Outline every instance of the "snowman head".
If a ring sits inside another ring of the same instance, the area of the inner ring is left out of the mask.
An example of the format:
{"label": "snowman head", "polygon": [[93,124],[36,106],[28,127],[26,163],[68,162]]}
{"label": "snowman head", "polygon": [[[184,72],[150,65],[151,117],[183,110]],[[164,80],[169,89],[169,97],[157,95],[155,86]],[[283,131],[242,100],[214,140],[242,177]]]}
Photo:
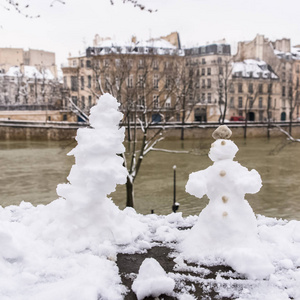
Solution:
{"label": "snowman head", "polygon": [[235,144],[235,143],[230,140],[221,139],[217,139],[211,146],[210,151],[208,155],[211,160],[215,162],[216,161],[228,159],[233,159],[235,156],[238,150],[238,148]]}
{"label": "snowman head", "polygon": [[209,158],[213,161],[217,161],[227,159],[233,159],[238,150],[238,147],[232,141],[228,140],[231,136],[232,135],[232,131],[225,125],[221,125],[213,132],[212,137],[217,140],[211,145],[211,148],[209,154]]}

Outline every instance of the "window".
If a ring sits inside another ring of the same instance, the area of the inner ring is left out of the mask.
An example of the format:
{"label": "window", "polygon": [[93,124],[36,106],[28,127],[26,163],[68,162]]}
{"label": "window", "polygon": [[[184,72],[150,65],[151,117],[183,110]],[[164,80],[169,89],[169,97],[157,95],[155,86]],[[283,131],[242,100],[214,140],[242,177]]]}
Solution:
{"label": "window", "polygon": [[90,74],[88,77],[88,88],[91,88],[91,82],[92,78]]}
{"label": "window", "polygon": [[85,96],[81,96],[81,106],[83,110],[85,107]]}
{"label": "window", "polygon": [[205,93],[202,93],[201,100],[204,101],[205,99]]}
{"label": "window", "polygon": [[158,95],[153,95],[153,106],[154,108],[158,108],[159,106],[159,102]]}
{"label": "window", "polygon": [[168,76],[166,76],[165,88],[169,89],[171,86],[171,78]]}
{"label": "window", "polygon": [[153,69],[158,69],[159,65],[157,60],[154,60],[153,63]]}
{"label": "window", "polygon": [[211,79],[207,79],[207,88],[211,88]]}
{"label": "window", "polygon": [[90,109],[92,105],[92,97],[90,94],[88,97],[88,103]]}
{"label": "window", "polygon": [[222,63],[222,58],[220,57],[219,56],[217,60],[218,64]]}
{"label": "window", "polygon": [[127,82],[127,84],[128,88],[132,88],[133,86],[133,75],[129,75]]}
{"label": "window", "polygon": [[138,104],[140,107],[140,109],[143,109],[145,104],[144,97],[141,95],[139,95],[138,98]]}
{"label": "window", "polygon": [[86,66],[87,68],[91,68],[91,61],[89,60],[86,61]]}
{"label": "window", "polygon": [[158,81],[158,76],[156,73],[153,77],[153,86],[154,88],[158,88],[158,83],[159,79]]}
{"label": "window", "polygon": [[109,59],[105,59],[104,62],[104,67],[109,67]]}
{"label": "window", "polygon": [[139,61],[139,68],[143,68],[144,66],[144,61],[145,60],[141,59]]}
{"label": "window", "polygon": [[234,93],[234,87],[233,83],[230,83],[229,87],[229,91],[230,93]]}
{"label": "window", "polygon": [[232,97],[231,96],[229,106],[230,108],[234,108],[234,98]]}
{"label": "window", "polygon": [[81,76],[81,90],[85,89],[84,88],[84,76]]}
{"label": "window", "polygon": [[211,93],[208,93],[207,96],[208,103],[211,103]]}
{"label": "window", "polygon": [[202,68],[201,73],[202,76],[206,75],[205,74],[205,68]]}
{"label": "window", "polygon": [[[64,87],[67,88],[67,77],[65,76],[63,77]],[[32,87],[34,86],[30,86],[30,89],[31,92],[34,90],[32,89],[31,88]]]}
{"label": "window", "polygon": [[211,68],[207,68],[207,75],[211,75]]}
{"label": "window", "polygon": [[249,98],[249,108],[251,109],[253,106],[254,102],[253,98]]}
{"label": "window", "polygon": [[139,87],[143,87],[144,85],[144,80],[143,75],[139,75],[139,79],[138,84]]}
{"label": "window", "polygon": [[84,61],[82,60],[80,60],[80,65],[82,69],[84,66]]}
{"label": "window", "polygon": [[202,58],[202,64],[206,64],[205,58]]}
{"label": "window", "polygon": [[78,81],[77,76],[71,76],[71,90],[74,91],[78,91]]}
{"label": "window", "polygon": [[77,67],[77,61],[75,60],[72,61],[72,66],[75,67]]}
{"label": "window", "polygon": [[119,89],[120,85],[120,81],[118,76],[116,76],[115,79],[115,83],[117,88]]}
{"label": "window", "polygon": [[258,91],[261,95],[263,92],[263,84],[259,84],[258,87]]}
{"label": "window", "polygon": [[282,72],[282,81],[285,81],[286,77],[286,73],[284,72]]}
{"label": "window", "polygon": [[72,96],[71,99],[72,97],[72,101],[76,106],[77,104],[77,96]]}
{"label": "window", "polygon": [[238,108],[242,108],[243,106],[243,99],[244,98],[240,97],[238,99]]}
{"label": "window", "polygon": [[283,86],[282,89],[282,96],[285,96],[286,94],[285,90],[285,86]]}
{"label": "window", "polygon": [[243,92],[243,87],[242,83],[239,83],[238,86],[238,92],[241,93]]}
{"label": "window", "polygon": [[263,101],[262,97],[259,97],[259,104],[258,102],[259,108],[263,108]]}
{"label": "window", "polygon": [[272,93],[272,83],[268,85],[268,93]]}
{"label": "window", "polygon": [[120,59],[115,59],[115,65],[117,68],[120,67]]}
{"label": "window", "polygon": [[105,90],[108,91],[109,91],[111,86],[110,81],[110,77],[107,75],[106,74],[105,81]]}
{"label": "window", "polygon": [[219,67],[219,74],[222,75],[223,75],[223,67]]}
{"label": "window", "polygon": [[249,93],[253,93],[253,84],[251,83],[249,83],[248,87],[248,91]]}
{"label": "window", "polygon": [[202,79],[202,88],[205,88],[205,79]]}
{"label": "window", "polygon": [[289,97],[292,97],[292,87],[289,87]]}

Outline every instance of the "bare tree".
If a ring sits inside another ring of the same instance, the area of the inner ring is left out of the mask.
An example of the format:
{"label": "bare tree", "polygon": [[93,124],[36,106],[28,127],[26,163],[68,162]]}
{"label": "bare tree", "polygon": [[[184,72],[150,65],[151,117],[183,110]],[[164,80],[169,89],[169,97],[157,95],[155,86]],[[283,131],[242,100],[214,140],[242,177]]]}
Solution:
{"label": "bare tree", "polygon": [[[168,74],[172,92],[175,96],[176,100],[176,110],[181,110],[181,140],[184,140],[184,131],[186,122],[189,118],[195,106],[200,100],[199,92],[200,86],[200,76],[199,67],[197,61],[190,59],[185,60],[181,59],[181,60],[174,61],[170,69],[170,73]],[[202,102],[204,103],[205,99],[204,98]]]}
{"label": "bare tree", "polygon": [[244,109],[245,111],[245,117],[244,134],[244,138],[248,137],[247,136],[247,131],[248,121],[250,117],[250,111],[253,107],[258,96],[259,95],[258,88],[257,84],[256,83],[253,89],[253,82],[250,82],[248,87],[248,91],[247,95]]}
{"label": "bare tree", "polygon": [[220,113],[219,123],[224,125],[227,110],[228,102],[229,85],[232,73],[233,67],[233,62],[231,57],[226,57],[224,58],[219,58],[218,61],[218,67],[219,75],[218,79],[219,83],[219,99],[218,101]]}

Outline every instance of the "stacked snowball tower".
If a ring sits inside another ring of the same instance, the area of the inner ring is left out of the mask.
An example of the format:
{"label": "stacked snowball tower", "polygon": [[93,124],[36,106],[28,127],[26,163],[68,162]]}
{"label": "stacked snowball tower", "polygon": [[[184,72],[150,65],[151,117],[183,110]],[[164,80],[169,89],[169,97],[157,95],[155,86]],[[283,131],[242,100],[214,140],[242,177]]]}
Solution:
{"label": "stacked snowball tower", "polygon": [[109,94],[105,94],[98,99],[97,105],[92,106],[89,119],[90,123],[90,128],[82,128],[78,129],[76,139],[78,144],[68,155],[75,155],[75,163],[72,167],[68,179],[69,183],[57,185],[57,194],[66,200],[67,209],[65,210],[66,215],[62,216],[64,220],[68,238],[97,237],[98,240],[103,241],[108,240],[118,244],[128,244],[140,233],[136,231],[141,225],[136,226],[135,220],[129,220],[126,211],[122,211],[106,196],[115,191],[116,185],[126,183],[127,174],[127,170],[123,165],[123,158],[119,155],[126,150],[123,144],[125,128],[119,128],[119,123],[123,116],[118,110],[119,104],[115,98]]}
{"label": "stacked snowball tower", "polygon": [[186,185],[186,191],[192,195],[201,198],[206,194],[210,200],[208,204],[200,214],[197,222],[193,228],[187,233],[180,246],[186,259],[192,261],[207,261],[207,259],[215,262],[224,263],[230,266],[235,270],[243,274],[249,278],[265,278],[274,272],[274,268],[265,252],[258,235],[257,222],[254,212],[247,201],[244,197],[246,193],[256,194],[260,189],[262,185],[261,178],[256,170],[249,170],[233,160],[239,148],[230,139],[232,132],[226,125],[223,125],[213,132],[213,137],[216,141],[211,146],[209,154],[209,158],[214,162],[213,165],[204,170],[196,172],[190,174],[189,179]]}

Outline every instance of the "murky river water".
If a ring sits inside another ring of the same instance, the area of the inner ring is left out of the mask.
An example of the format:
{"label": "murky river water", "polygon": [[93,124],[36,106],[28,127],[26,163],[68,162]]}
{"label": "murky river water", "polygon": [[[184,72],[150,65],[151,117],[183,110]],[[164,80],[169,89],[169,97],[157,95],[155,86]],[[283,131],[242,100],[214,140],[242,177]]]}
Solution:
{"label": "murky river water", "polygon": [[[56,191],[57,184],[65,182],[71,166],[74,162],[74,158],[65,155],[75,146],[75,142],[66,141],[62,142],[8,141],[0,141],[0,205],[5,206],[13,204],[19,204],[22,200],[31,202],[35,205],[40,204],[46,204],[57,198]],[[246,198],[256,213],[274,217],[300,220],[300,143],[289,143],[283,138],[274,138],[270,140],[263,138],[250,138],[246,140],[240,139],[234,139],[239,149],[236,160],[249,169],[255,168],[261,175],[263,182],[263,186],[260,192],[254,195],[246,195]],[[191,140],[187,141],[162,141],[158,147],[175,150],[189,150],[191,154],[178,154],[159,152],[152,152],[145,158],[135,185],[135,209],[141,213],[149,213],[153,209],[156,214],[165,214],[170,213],[173,200],[173,165],[177,165],[177,200],[180,204],[180,210],[184,216],[191,214],[198,214],[207,203],[208,199],[198,199],[186,193],[184,187],[188,178],[189,173],[207,168],[212,163],[207,156],[212,140]],[[115,203],[121,208],[125,208],[125,187],[121,186],[111,195]]]}

